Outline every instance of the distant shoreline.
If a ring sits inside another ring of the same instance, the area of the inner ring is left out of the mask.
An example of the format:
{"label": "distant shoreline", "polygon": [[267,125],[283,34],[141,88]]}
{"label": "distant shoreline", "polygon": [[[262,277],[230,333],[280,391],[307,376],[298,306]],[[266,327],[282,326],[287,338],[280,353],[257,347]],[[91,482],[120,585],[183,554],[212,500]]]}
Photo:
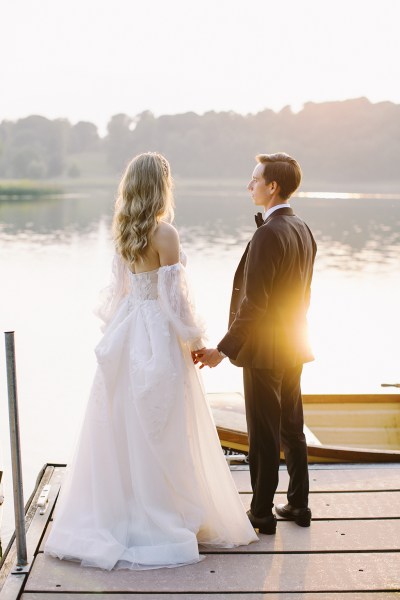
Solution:
{"label": "distant shoreline", "polygon": [[[116,195],[119,178],[119,174],[114,177],[82,178],[69,179],[65,178],[36,180],[16,179],[0,179],[0,201],[34,200],[44,196],[52,197],[98,189],[114,190]],[[335,194],[356,194],[362,196],[371,194],[380,195],[400,196],[400,183],[374,182],[358,182],[342,184],[330,181],[312,181],[305,180],[299,191],[298,197],[309,197],[327,194],[333,198]],[[199,188],[203,190],[218,189],[230,189],[235,190],[235,195],[242,190],[245,194],[247,182],[242,179],[218,178],[183,178],[175,177],[175,190],[177,197],[187,189]]]}

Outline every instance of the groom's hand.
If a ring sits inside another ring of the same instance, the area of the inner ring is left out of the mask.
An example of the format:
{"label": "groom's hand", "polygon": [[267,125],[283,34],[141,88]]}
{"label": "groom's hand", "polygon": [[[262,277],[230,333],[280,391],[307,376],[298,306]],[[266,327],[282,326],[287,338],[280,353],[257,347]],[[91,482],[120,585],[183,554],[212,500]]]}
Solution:
{"label": "groom's hand", "polygon": [[197,353],[199,359],[201,363],[200,370],[205,366],[209,366],[211,368],[216,367],[223,359],[223,358],[217,349],[206,349]]}

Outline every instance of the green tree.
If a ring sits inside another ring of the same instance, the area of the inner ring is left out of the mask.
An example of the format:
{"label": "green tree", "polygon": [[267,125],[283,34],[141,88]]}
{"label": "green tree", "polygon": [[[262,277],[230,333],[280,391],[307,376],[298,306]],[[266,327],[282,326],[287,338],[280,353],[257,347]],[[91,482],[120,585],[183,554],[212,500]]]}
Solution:
{"label": "green tree", "polygon": [[68,151],[74,153],[93,151],[100,149],[100,139],[97,128],[92,122],[80,121],[70,128],[68,143]]}
{"label": "green tree", "polygon": [[130,158],[132,145],[132,133],[131,128],[134,124],[134,120],[126,115],[124,114],[117,114],[112,117],[107,126],[106,149],[108,161],[116,171],[121,170]]}

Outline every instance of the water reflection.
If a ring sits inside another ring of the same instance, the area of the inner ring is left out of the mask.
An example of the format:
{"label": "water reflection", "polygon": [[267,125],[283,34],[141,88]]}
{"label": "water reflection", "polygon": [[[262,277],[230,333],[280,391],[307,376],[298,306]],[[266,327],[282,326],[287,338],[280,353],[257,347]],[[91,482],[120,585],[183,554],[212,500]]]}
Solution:
{"label": "water reflection", "polygon": [[[343,391],[377,388],[380,380],[397,378],[398,353],[393,340],[399,337],[397,321],[389,316],[397,312],[399,286],[392,286],[398,275],[400,262],[400,196],[349,194],[328,194],[317,197],[313,194],[303,194],[292,201],[293,209],[310,224],[318,244],[310,319],[311,331],[318,362],[312,375],[304,380],[310,390]],[[107,282],[112,252],[110,227],[116,188],[85,190],[85,194],[15,203],[0,202],[0,264],[2,278],[7,278],[7,293],[0,298],[0,316],[10,327],[15,323],[29,335],[37,335],[25,315],[21,292],[24,284],[37,289],[37,312],[57,327],[58,314],[44,310],[50,296],[65,318],[74,309],[82,320],[86,319],[99,288]],[[225,331],[231,284],[235,268],[246,244],[255,231],[254,214],[256,210],[242,184],[230,181],[220,185],[202,181],[192,185],[185,182],[176,184],[176,222],[194,277],[195,294],[209,327],[211,344],[217,342]],[[234,378],[226,367],[206,375],[211,389],[240,389],[241,383],[237,369]],[[386,358],[378,369],[372,358],[375,351],[367,348],[373,332],[373,346]],[[368,375],[360,375],[364,364],[374,366]],[[333,379],[329,370],[338,360],[337,371]],[[353,366],[353,355],[357,357],[357,368]],[[79,332],[86,326],[80,321]],[[61,297],[55,297],[61,289]]]}
{"label": "water reflection", "polygon": [[[362,269],[370,270],[386,268],[390,270],[396,268],[400,255],[400,195],[397,199],[391,198],[358,197],[314,198],[305,197],[293,199],[292,204],[297,214],[305,219],[313,231],[319,246],[317,269],[338,269],[349,272],[358,271]],[[231,195],[229,193],[199,197],[189,192],[183,201],[178,198],[177,221],[189,242],[197,247],[202,246],[206,253],[212,253],[213,244],[227,251],[233,244],[242,244],[251,237],[254,230],[253,217],[255,210],[248,197],[244,193],[239,196]]]}
{"label": "water reflection", "polygon": [[[296,212],[307,221],[314,233],[319,246],[317,269],[338,269],[349,273],[363,269],[368,271],[397,269],[400,255],[400,197],[393,194],[381,195],[321,193],[320,198],[314,193],[303,193],[291,201]],[[253,215],[256,210],[246,192],[240,188],[239,184],[220,186],[207,185],[203,182],[196,187],[176,184],[176,220],[183,242],[197,252],[201,250],[206,256],[230,252],[237,246],[243,247],[254,231]],[[32,243],[45,244],[50,242],[69,243],[74,235],[87,235],[96,231],[100,218],[110,223],[114,201],[114,189],[93,191],[59,198],[44,197],[35,201],[0,202],[0,238],[3,243],[13,243],[17,240]]]}
{"label": "water reflection", "polygon": [[314,233],[319,245],[318,262],[319,268],[335,268],[350,272],[362,270],[379,270],[384,266],[389,270],[398,268],[400,233],[400,195],[398,199],[388,198],[375,199],[368,197],[362,198],[312,199],[301,199],[296,202],[296,211],[308,222]]}
{"label": "water reflection", "polygon": [[114,199],[112,193],[101,191],[90,192],[92,193],[67,195],[62,197],[43,197],[30,201],[0,202],[0,235],[2,240],[12,241],[16,238],[29,238],[31,242],[45,243],[47,237],[49,241],[58,240],[62,243],[68,243],[71,237],[76,234],[85,234],[96,229],[99,220],[106,216],[111,217]]}

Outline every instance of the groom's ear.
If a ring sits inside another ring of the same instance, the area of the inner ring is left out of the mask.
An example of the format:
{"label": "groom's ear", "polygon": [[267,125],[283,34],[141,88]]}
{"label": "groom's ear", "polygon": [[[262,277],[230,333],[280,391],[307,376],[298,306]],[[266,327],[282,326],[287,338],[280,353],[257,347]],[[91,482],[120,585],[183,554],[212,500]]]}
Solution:
{"label": "groom's ear", "polygon": [[271,181],[270,183],[271,187],[271,192],[273,193],[277,191],[280,192],[280,188],[279,184],[275,181]]}

